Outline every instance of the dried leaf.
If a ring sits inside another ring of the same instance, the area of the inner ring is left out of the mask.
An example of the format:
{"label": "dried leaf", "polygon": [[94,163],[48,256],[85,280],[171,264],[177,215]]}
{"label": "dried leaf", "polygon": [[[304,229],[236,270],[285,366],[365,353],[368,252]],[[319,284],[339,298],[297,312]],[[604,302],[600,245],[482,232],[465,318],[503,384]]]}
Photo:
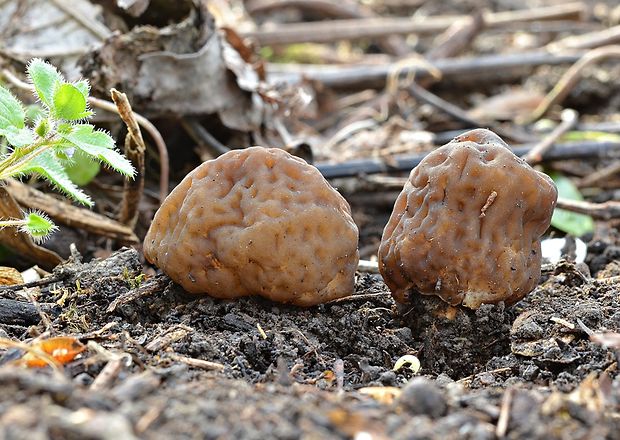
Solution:
{"label": "dried leaf", "polygon": [[105,94],[112,87],[125,90],[135,111],[147,110],[150,115],[164,114],[189,115],[218,114],[224,125],[230,128],[247,131],[257,129],[261,125],[263,113],[262,104],[254,89],[259,84],[259,76],[253,65],[246,63],[237,51],[216,28],[208,11],[202,7],[183,21],[155,31],[152,27],[136,27],[126,34],[110,37],[82,65],[84,75],[91,77],[91,85],[96,93]]}
{"label": "dried leaf", "polygon": [[91,47],[111,35],[111,31],[99,20],[101,16],[101,7],[87,0],[74,0],[70,2],[55,0],[30,0],[26,2],[19,0],[0,1],[0,32],[3,36],[3,49],[16,56],[27,59],[34,57],[54,58],[54,64],[71,77],[79,76],[76,70],[76,61],[83,54],[89,51]]}
{"label": "dried leaf", "polygon": [[39,341],[32,345],[33,351],[27,353],[22,357],[22,361],[30,368],[35,368],[44,367],[49,364],[39,356],[36,355],[34,350],[39,350],[49,355],[60,364],[63,365],[71,361],[80,353],[84,351],[86,347],[73,337],[55,337]]}
{"label": "dried leaf", "polygon": [[24,282],[22,276],[20,272],[14,268],[10,267],[6,267],[0,266],[0,285],[12,285],[21,284]]}
{"label": "dried leaf", "polygon": [[494,96],[490,97],[479,103],[476,107],[469,111],[469,114],[472,118],[484,121],[491,121],[496,120],[505,121],[511,121],[528,114],[533,111],[542,100],[544,96],[532,91],[517,89],[512,89]]}

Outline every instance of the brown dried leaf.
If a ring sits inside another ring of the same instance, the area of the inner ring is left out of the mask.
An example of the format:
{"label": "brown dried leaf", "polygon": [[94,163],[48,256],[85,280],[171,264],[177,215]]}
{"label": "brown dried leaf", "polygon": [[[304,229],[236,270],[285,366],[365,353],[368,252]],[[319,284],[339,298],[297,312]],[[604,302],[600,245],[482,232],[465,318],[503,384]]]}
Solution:
{"label": "brown dried leaf", "polygon": [[518,89],[512,89],[488,98],[479,103],[477,106],[468,112],[471,117],[478,120],[487,121],[492,121],[496,120],[503,121],[512,121],[529,114],[535,109],[542,100],[544,96],[533,91]]}
{"label": "brown dried leaf", "polygon": [[36,349],[51,356],[57,362],[62,365],[71,361],[80,353],[84,351],[86,347],[73,337],[55,337],[36,342],[32,346],[33,350],[25,354],[21,359],[29,368],[38,368],[47,366],[48,362],[36,355]]}
{"label": "brown dried leaf", "polygon": [[11,285],[22,284],[23,280],[22,276],[20,272],[14,268],[10,267],[6,267],[0,266],[0,285]]}
{"label": "brown dried leaf", "polygon": [[151,115],[192,115],[217,114],[228,128],[246,131],[254,130],[260,126],[263,112],[260,99],[252,99],[255,89],[261,80],[254,67],[244,61],[243,57],[216,28],[212,17],[204,6],[193,11],[185,21],[159,29],[148,27],[136,27],[128,33],[111,37],[89,57],[84,57],[82,61],[83,73],[90,79],[94,92],[103,96],[112,87],[126,92],[135,110],[145,112]]}

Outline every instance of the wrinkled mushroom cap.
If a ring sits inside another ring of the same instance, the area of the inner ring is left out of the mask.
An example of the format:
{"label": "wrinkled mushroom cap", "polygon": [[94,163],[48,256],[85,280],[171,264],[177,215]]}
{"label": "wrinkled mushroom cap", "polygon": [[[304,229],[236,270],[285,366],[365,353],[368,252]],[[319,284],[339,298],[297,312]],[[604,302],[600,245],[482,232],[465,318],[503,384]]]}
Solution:
{"label": "wrinkled mushroom cap", "polygon": [[228,152],[216,159],[202,164],[185,177],[166,199],[156,214],[145,239],[144,252],[147,259],[161,269],[188,292],[205,293],[218,298],[233,298],[251,295],[258,295],[280,302],[309,306],[352,294],[354,286],[354,275],[358,261],[358,230],[350,215],[350,207],[344,198],[328,184],[316,168],[280,149],[253,147]]}
{"label": "wrinkled mushroom cap", "polygon": [[444,146],[430,153],[412,172],[403,190],[396,201],[393,212],[384,231],[379,251],[379,266],[381,274],[397,301],[406,302],[409,292],[436,296],[453,305],[461,304],[476,309],[483,303],[496,303],[502,301],[511,304],[521,299],[536,286],[540,276],[540,238],[549,226],[557,195],[554,183],[548,176],[533,169],[526,162],[514,155],[500,138],[488,130],[478,129],[463,134]]}

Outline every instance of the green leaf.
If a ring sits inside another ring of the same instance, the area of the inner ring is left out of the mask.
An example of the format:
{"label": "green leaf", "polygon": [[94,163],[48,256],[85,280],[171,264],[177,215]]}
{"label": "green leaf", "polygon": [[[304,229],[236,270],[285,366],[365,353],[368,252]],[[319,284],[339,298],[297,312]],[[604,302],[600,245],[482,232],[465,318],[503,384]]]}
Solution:
{"label": "green leaf", "polygon": [[63,166],[55,155],[53,151],[45,151],[37,156],[26,165],[22,170],[23,174],[35,173],[50,181],[55,187],[71,198],[78,202],[91,207],[93,203],[89,196],[85,193],[72,182],[68,176]]}
{"label": "green leaf", "polygon": [[67,123],[59,123],[56,129],[57,132],[61,134],[67,134],[71,132],[73,128],[73,127],[71,124]]}
{"label": "green leaf", "polygon": [[47,115],[46,111],[41,105],[37,104],[31,104],[26,106],[25,110],[26,120],[34,123],[40,119],[44,119]]}
{"label": "green leaf", "polygon": [[96,131],[92,125],[86,124],[76,124],[70,133],[59,135],[85,153],[105,163],[120,173],[128,176],[133,177],[135,171],[130,161],[114,149],[115,143],[111,136],[102,131]]}
{"label": "green leaf", "polygon": [[84,118],[86,113],[86,99],[82,93],[74,86],[70,84],[63,84],[55,89],[54,94],[54,115],[59,119],[64,119],[68,121],[73,121]]}
{"label": "green leaf", "polygon": [[25,124],[24,120],[25,118],[25,114],[21,102],[10,92],[4,87],[0,86],[0,129],[6,129],[10,127],[14,127],[18,129],[23,128]]}
{"label": "green leaf", "polygon": [[54,91],[64,83],[64,79],[54,66],[41,60],[42,59],[35,58],[28,64],[27,71],[29,76],[35,88],[36,93],[41,101],[51,109],[53,108]]}
{"label": "green leaf", "polygon": [[[574,236],[579,237],[594,230],[594,221],[590,216],[561,209],[555,209],[551,222],[552,226]],[[556,184],[559,197],[572,200],[584,200],[578,189],[570,179],[559,173],[548,173]]]}
{"label": "green leaf", "polygon": [[42,118],[40,119],[39,119],[35,127],[35,132],[39,137],[43,138],[48,134],[51,127],[50,126],[49,120],[46,118]]}
{"label": "green leaf", "polygon": [[80,150],[77,150],[73,156],[69,164],[64,167],[70,179],[79,186],[84,186],[91,182],[96,177],[100,170],[100,163],[93,160],[87,155]]}
{"label": "green leaf", "polygon": [[89,95],[90,90],[90,86],[87,80],[83,79],[75,82],[72,84],[81,92],[85,99],[87,99]]}
{"label": "green leaf", "polygon": [[0,129],[0,135],[5,137],[7,140],[7,142],[15,147],[20,147],[34,143],[34,133],[28,128],[21,128],[9,127],[6,129]]}
{"label": "green leaf", "polygon": [[585,141],[592,140],[602,142],[620,142],[620,135],[614,133],[591,131],[570,131],[562,136],[562,141]]}
{"label": "green leaf", "polygon": [[31,236],[35,242],[40,242],[46,238],[57,229],[56,225],[51,221],[47,215],[39,212],[29,212],[24,219],[25,223],[20,229]]}

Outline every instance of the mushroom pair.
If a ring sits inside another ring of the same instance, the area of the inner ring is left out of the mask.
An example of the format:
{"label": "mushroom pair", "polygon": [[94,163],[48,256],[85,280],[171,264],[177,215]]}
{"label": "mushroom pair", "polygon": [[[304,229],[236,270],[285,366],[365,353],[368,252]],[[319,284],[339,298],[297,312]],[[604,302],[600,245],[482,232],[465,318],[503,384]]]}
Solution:
{"label": "mushroom pair", "polygon": [[[254,147],[242,150],[233,150],[196,168],[173,190],[156,214],[144,244],[145,257],[188,291],[223,298],[259,295],[276,301],[304,306],[314,305],[352,294],[358,259],[358,231],[346,201],[321,175],[316,168],[282,150]],[[548,227],[557,196],[556,188],[549,177],[536,171],[515,155],[499,137],[487,130],[477,129],[464,134],[429,154],[411,173],[384,231],[379,253],[380,272],[397,301],[405,302],[410,292],[439,296],[449,304],[477,308],[481,303],[516,302],[536,287],[540,274],[540,237]]]}

